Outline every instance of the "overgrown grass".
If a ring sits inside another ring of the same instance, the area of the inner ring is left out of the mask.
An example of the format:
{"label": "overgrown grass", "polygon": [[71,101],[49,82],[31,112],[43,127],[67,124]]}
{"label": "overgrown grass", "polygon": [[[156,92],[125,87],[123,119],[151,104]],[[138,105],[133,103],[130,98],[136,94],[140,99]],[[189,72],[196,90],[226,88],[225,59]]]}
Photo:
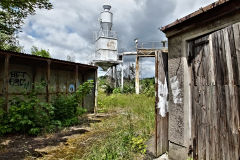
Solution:
{"label": "overgrown grass", "polygon": [[138,159],[145,154],[146,150],[146,145],[143,143],[154,133],[154,122],[155,118],[154,105],[154,97],[147,97],[146,95],[124,94],[113,94],[109,96],[100,91],[98,97],[99,107],[100,111],[107,113],[117,115],[104,120],[100,123],[91,124],[92,131],[78,137],[73,138],[68,140],[68,145],[60,147],[58,151],[55,151],[43,159],[48,159],[47,157],[58,159],[68,159],[101,160],[124,159]]}
{"label": "overgrown grass", "polygon": [[[145,147],[144,143],[154,131],[154,119],[155,115],[154,108],[154,98],[143,95],[127,94],[112,94],[111,96],[107,96],[100,92],[99,97],[99,101],[105,109],[110,112],[113,111],[118,111],[119,115],[116,117],[107,121],[104,125],[114,129],[112,131],[100,144],[96,144],[92,146],[92,151],[85,157],[88,159],[130,159],[132,156],[145,153],[146,145]],[[99,127],[104,127],[103,125]]]}

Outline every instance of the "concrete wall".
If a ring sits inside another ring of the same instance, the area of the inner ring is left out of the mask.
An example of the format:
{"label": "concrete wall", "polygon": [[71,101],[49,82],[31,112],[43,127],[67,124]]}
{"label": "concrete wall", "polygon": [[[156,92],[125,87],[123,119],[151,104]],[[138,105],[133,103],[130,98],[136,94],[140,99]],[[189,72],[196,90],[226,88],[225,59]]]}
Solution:
{"label": "concrete wall", "polygon": [[227,15],[223,15],[223,16],[194,27],[195,28],[189,28],[180,32],[176,30],[170,31],[172,30],[167,31],[166,34],[168,38],[169,56],[168,64],[169,72],[169,83],[170,81],[169,90],[169,155],[171,159],[175,159],[179,160],[181,159],[186,160],[189,147],[192,143],[190,138],[191,136],[191,114],[189,90],[189,85],[190,81],[187,61],[188,53],[187,42],[200,36],[205,35],[233,24],[239,22],[240,22],[240,11],[237,10]]}
{"label": "concrete wall", "polygon": [[[16,95],[22,97],[20,93],[24,90],[31,91],[34,86],[32,84],[36,82],[40,83],[41,81],[44,88],[39,92],[43,93],[37,96],[42,101],[46,102],[46,98],[47,94],[46,90],[47,82],[47,69],[38,67],[34,68],[31,66],[23,65],[11,64],[11,57],[10,59],[9,72],[8,77],[9,79],[7,84],[8,86],[8,100],[11,100],[15,94]],[[71,71],[59,70],[54,69],[50,69],[50,89],[49,93],[50,101],[56,94],[60,93],[64,94],[71,93],[75,92],[77,87],[75,77],[75,70]],[[93,69],[89,70],[84,73],[79,68],[78,77],[78,85],[80,85],[84,82],[90,79],[94,81],[96,80],[95,71],[97,70]],[[93,90],[84,100],[84,108],[88,109],[88,112],[93,112],[95,105],[95,85]],[[4,63],[0,63],[0,94],[3,94],[4,67]],[[9,110],[9,103],[8,108]]]}

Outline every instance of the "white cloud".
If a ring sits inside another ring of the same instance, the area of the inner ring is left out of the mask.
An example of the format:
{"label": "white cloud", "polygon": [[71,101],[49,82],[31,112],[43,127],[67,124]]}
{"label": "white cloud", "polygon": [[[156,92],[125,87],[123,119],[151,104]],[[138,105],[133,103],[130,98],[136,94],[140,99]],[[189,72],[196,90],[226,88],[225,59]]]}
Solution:
{"label": "white cloud", "polygon": [[[189,0],[170,0],[166,1],[152,0],[130,0],[126,1],[118,0],[51,0],[54,9],[50,10],[50,11],[42,9],[37,11],[36,15],[30,16],[25,20],[25,24],[23,27],[23,32],[19,35],[20,45],[22,45],[27,53],[31,53],[31,47],[34,45],[40,48],[49,49],[52,56],[54,58],[66,60],[67,54],[74,53],[76,57],[76,62],[85,63],[89,54],[94,52],[94,47],[92,31],[96,31],[100,29],[96,25],[100,12],[103,12],[102,4],[109,3],[112,7],[111,11],[113,14],[113,30],[118,32],[118,38],[124,41],[124,47],[125,51],[128,51],[134,47],[134,38],[139,38],[139,41],[159,41],[166,39],[164,34],[159,31],[158,27],[164,26],[192,12],[215,1],[212,0],[199,0],[195,1]],[[143,77],[150,77],[154,76],[154,60],[144,60],[142,73]],[[135,64],[135,58],[133,57],[131,61]],[[105,72],[101,72],[102,75]]]}

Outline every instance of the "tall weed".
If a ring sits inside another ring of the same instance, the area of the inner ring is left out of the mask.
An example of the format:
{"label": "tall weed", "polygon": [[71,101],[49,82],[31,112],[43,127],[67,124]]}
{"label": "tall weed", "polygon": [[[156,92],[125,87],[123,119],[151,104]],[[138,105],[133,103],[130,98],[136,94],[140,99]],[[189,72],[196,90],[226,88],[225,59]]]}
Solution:
{"label": "tall weed", "polygon": [[[101,103],[109,113],[114,112],[118,112],[118,116],[109,120],[102,122],[105,123],[98,127],[102,129],[105,127],[106,131],[111,129],[111,133],[106,132],[107,138],[101,139],[103,140],[92,146],[89,153],[85,155],[85,159],[95,160],[96,159],[106,159],[104,160],[113,159],[133,159],[134,156],[146,153],[146,147],[145,142],[150,136],[154,132],[155,122],[154,98],[145,95],[125,94],[113,94],[109,96],[105,95],[104,93],[100,92],[98,98],[99,103]],[[97,124],[93,127],[97,128]]]}

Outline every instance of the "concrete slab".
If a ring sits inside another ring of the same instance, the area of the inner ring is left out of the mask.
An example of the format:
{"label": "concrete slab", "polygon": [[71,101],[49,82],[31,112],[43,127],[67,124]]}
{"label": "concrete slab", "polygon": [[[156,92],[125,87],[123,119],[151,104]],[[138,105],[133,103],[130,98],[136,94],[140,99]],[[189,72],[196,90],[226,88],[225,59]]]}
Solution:
{"label": "concrete slab", "polygon": [[163,155],[159,157],[154,159],[155,160],[169,160],[168,155],[166,153],[164,154]]}
{"label": "concrete slab", "polygon": [[147,145],[147,149],[146,153],[147,155],[145,159],[143,160],[169,160],[168,156],[167,154],[163,154],[163,155],[157,158],[154,156],[156,155],[155,152],[155,135],[152,135],[150,139],[145,143]]}

